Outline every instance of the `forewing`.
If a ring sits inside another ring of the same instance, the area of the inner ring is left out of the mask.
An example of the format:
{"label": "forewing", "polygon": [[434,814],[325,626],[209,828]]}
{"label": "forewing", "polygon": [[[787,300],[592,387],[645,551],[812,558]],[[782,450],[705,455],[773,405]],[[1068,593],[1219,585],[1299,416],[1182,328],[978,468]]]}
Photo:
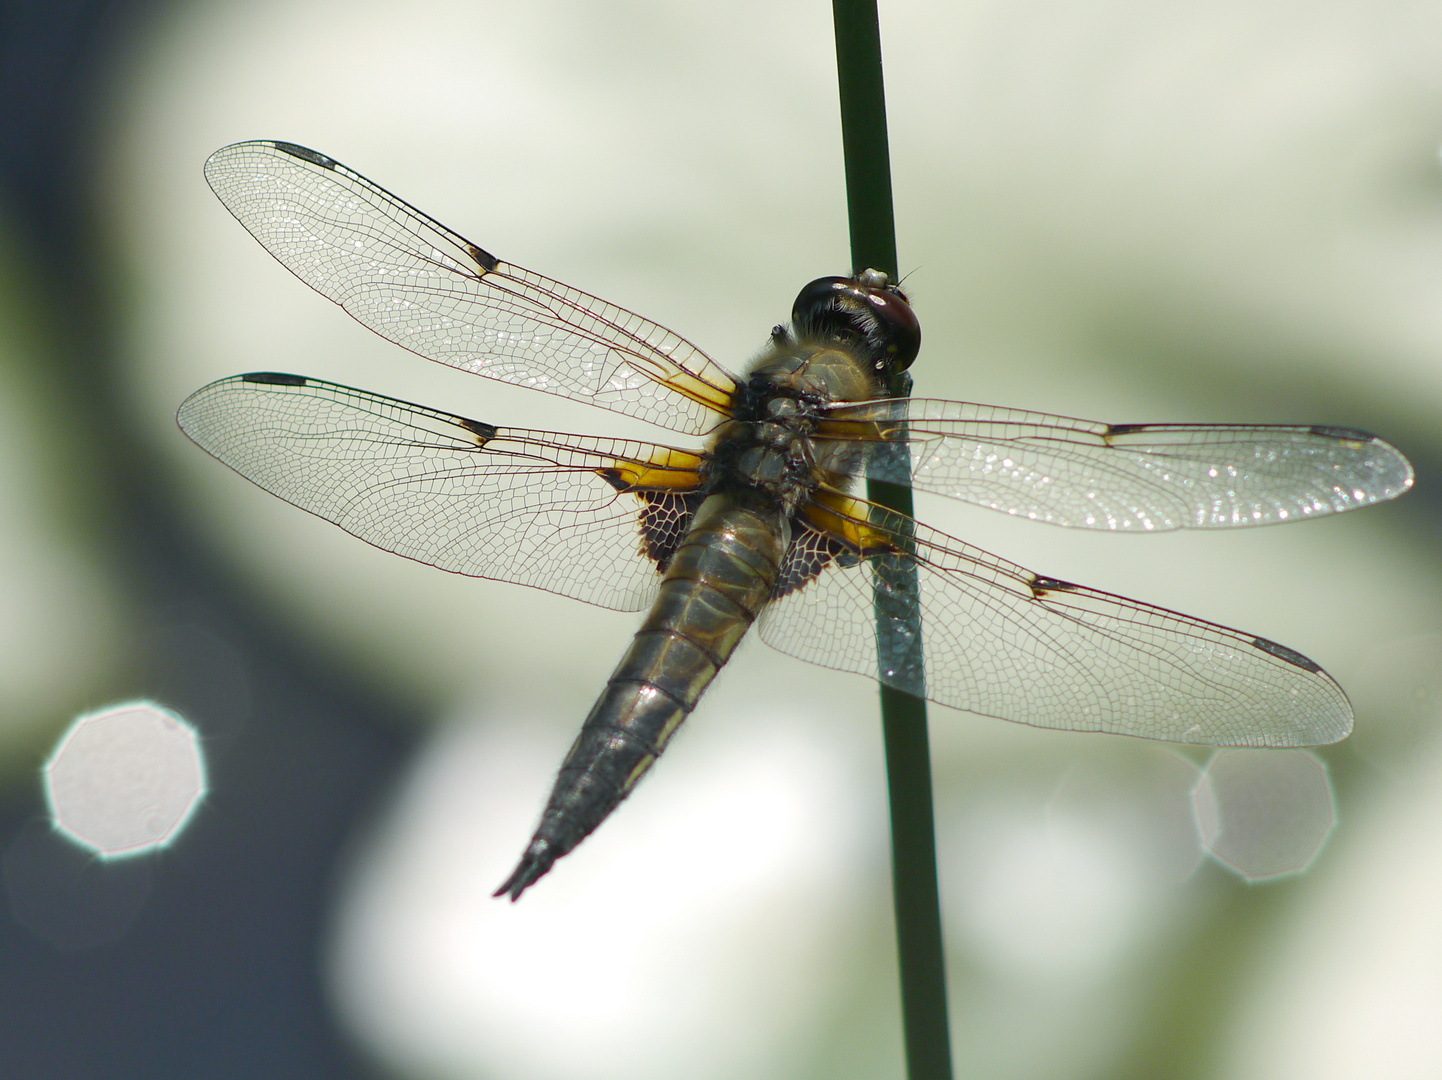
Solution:
{"label": "forewing", "polygon": [[1138,532],[1193,528],[1229,528],[1299,520],[1345,511],[1396,497],[1411,488],[1412,467],[1394,447],[1363,431],[1337,427],[1246,425],[1114,425],[962,402],[928,399],[900,399],[841,406],[828,412],[821,434],[866,441],[909,438],[910,474],[875,457],[870,465],[872,476],[1027,518],[1071,527]]}
{"label": "forewing", "polygon": [[234,144],[215,152],[206,163],[205,175],[215,193],[247,230],[283,265],[375,332],[427,358],[483,376],[593,404],[677,431],[700,433],[711,430],[728,411],[738,381],[687,341],[641,316],[497,258],[336,161],[294,144],[264,141]]}
{"label": "forewing", "polygon": [[[180,406],[178,424],[198,445],[259,486],[378,547],[459,574],[524,584],[617,610],[640,610],[648,605],[660,581],[660,566],[685,527],[688,491],[698,483],[696,454],[636,442],[502,428],[347,387],[292,375],[256,374],[227,378],[200,389]],[[633,482],[649,478],[645,491]]]}
{"label": "forewing", "polygon": [[[1184,743],[1273,747],[1324,744],[1343,738],[1351,730],[1352,711],[1340,687],[1317,665],[1294,651],[1262,638],[1118,596],[1040,576],[922,525],[908,539],[905,519],[859,500],[847,500],[849,511],[830,504],[815,526],[797,521],[789,564],[822,568],[795,574],[761,615],[760,637],[783,652],[827,667],[879,677],[874,585],[879,573],[894,581],[896,566],[910,562],[917,571],[924,670],[891,663],[883,682],[956,708],[1044,728],[1118,733]],[[837,548],[853,552],[850,558],[826,558]]]}

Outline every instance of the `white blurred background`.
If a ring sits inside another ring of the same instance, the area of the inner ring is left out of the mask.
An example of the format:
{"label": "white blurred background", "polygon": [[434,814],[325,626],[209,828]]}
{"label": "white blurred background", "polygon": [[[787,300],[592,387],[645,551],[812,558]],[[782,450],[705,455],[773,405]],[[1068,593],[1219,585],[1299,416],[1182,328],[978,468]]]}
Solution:
{"label": "white blurred background", "polygon": [[[275,628],[360,691],[403,703],[420,737],[403,773],[347,831],[319,916],[326,1006],[375,1076],[443,1078],[900,1077],[901,1059],[880,742],[873,685],[744,645],[654,773],[617,815],[515,906],[488,899],[526,842],[557,765],[637,620],[514,586],[458,579],[375,550],[253,488],[185,441],[172,422],[178,401],[210,379],[261,368],[322,377],[507,425],[656,437],[613,416],[432,366],[374,336],[281,270],[214,200],[199,172],[210,151],[242,138],[285,138],[336,157],[497,254],[647,314],[736,369],[757,351],[805,281],[849,269],[830,10],[824,3],[715,5],[237,0],[160,6],[126,24],[92,115],[94,226],[113,273],[118,405],[182,531]],[[1280,640],[1322,663],[1354,697],[1357,733],[1327,751],[1339,825],[1307,874],[1251,886],[1200,856],[1190,802],[1206,754],[1115,738],[1034,731],[936,708],[932,718],[953,1037],[958,1077],[1433,1077],[1441,1071],[1442,851],[1432,838],[1442,818],[1442,577],[1429,466],[1442,460],[1442,12],[1423,3],[1206,3],[883,4],[882,21],[901,268],[925,330],[916,393],[1120,421],[1310,422],[1368,427],[1414,456],[1420,489],[1397,504],[1300,526],[1224,535],[1081,536],[920,497],[919,517],[1037,571],[1133,596]],[[73,709],[125,679],[127,584],[102,542],[49,504],[83,496],[84,446],[66,479],[0,482],[18,513],[0,534],[19,553],[0,570],[2,602],[25,614],[27,658],[4,678],[9,762],[37,761]],[[207,816],[244,815],[216,776]],[[10,460],[41,443],[6,421]],[[5,379],[23,365],[22,344],[7,345]]]}

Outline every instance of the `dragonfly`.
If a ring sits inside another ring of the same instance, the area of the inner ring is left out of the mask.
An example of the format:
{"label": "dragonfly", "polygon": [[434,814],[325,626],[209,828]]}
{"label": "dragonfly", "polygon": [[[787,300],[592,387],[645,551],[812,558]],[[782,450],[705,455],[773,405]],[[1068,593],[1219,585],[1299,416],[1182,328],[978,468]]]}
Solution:
{"label": "dragonfly", "polygon": [[890,389],[919,353],[921,326],[903,290],[876,269],[809,282],[743,375],[735,375],[678,334],[619,306],[501,259],[327,156],[289,142],[255,141],[226,146],[207,159],[205,177],[223,204],[280,264],[373,331],[423,357],[473,374],[587,403],[694,439],[690,446],[505,427],[319,379],[273,372],[246,373],[205,385],[179,407],[178,424],[196,444],[257,485],[380,548],[458,574],[526,585],[619,611],[647,613],[565,757],[536,831],[498,895],[516,899],[615,810],[654,763],[748,630],[784,653],[976,714],[1052,729],[1114,733],[1214,746],[1291,747],[1331,743],[1350,733],[1353,713],[1341,687],[1310,658],[1266,638],[1030,571],[861,496],[860,480],[910,486],[1041,523],[1122,533],[1253,527],[1322,517],[1398,497],[1414,483],[1411,465],[1395,447],[1362,430],[1324,425],[1111,424],[966,402],[897,396]]}

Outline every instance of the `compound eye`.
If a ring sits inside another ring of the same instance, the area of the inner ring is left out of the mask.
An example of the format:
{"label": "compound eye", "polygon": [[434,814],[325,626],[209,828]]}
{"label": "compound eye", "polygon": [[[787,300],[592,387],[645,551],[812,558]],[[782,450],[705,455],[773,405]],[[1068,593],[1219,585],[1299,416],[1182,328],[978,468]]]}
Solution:
{"label": "compound eye", "polygon": [[885,342],[884,366],[889,372],[904,372],[917,358],[921,342],[921,329],[915,313],[903,295],[893,287],[869,292],[868,301],[881,329],[880,335]]}
{"label": "compound eye", "polygon": [[825,335],[855,342],[863,347],[878,370],[897,372],[905,370],[914,361],[920,346],[920,325],[904,295],[879,271],[869,270],[855,278],[832,276],[815,279],[802,289],[793,306],[793,324],[801,335]]}
{"label": "compound eye", "polygon": [[856,287],[850,278],[835,276],[827,276],[812,281],[801,290],[793,304],[792,317],[793,323],[799,327],[809,327],[825,321],[829,312],[834,311],[846,293]]}

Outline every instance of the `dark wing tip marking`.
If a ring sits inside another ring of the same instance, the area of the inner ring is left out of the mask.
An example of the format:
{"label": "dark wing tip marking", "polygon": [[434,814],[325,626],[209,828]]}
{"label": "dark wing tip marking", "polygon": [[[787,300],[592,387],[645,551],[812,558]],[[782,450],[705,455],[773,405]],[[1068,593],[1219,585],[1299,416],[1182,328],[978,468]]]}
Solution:
{"label": "dark wing tip marking", "polygon": [[499,262],[495,256],[473,243],[467,242],[467,252],[485,274],[494,271]]}
{"label": "dark wing tip marking", "polygon": [[1082,587],[1075,583],[1041,575],[1035,575],[1029,585],[1035,598],[1039,598],[1049,592],[1059,592],[1074,591]]}
{"label": "dark wing tip marking", "polygon": [[1252,641],[1253,646],[1294,666],[1311,673],[1318,673],[1322,671],[1321,667],[1309,658],[1290,648],[1265,638],[1255,637]]}
{"label": "dark wing tip marking", "polygon": [[[1372,433],[1352,427],[1329,425],[1309,425],[1304,429],[1309,433],[1316,436],[1350,442],[1367,443],[1379,441]],[[1164,428],[1172,425],[1123,423],[1107,425],[1104,437],[1133,434],[1157,428]]]}
{"label": "dark wing tip marking", "polygon": [[271,141],[270,145],[276,149],[321,167],[332,169],[336,168],[337,162],[330,158],[306,147],[283,141]]}
{"label": "dark wing tip marking", "polygon": [[291,374],[274,372],[253,372],[240,375],[242,381],[250,383],[293,386],[305,386],[309,383],[306,377]]}
{"label": "dark wing tip marking", "polygon": [[458,417],[457,422],[460,426],[470,431],[477,436],[481,446],[495,438],[498,430],[496,426],[480,421],[462,417]]}
{"label": "dark wing tip marking", "polygon": [[1308,431],[1312,434],[1321,437],[1353,442],[1366,443],[1377,441],[1377,437],[1370,433],[1359,429],[1343,426],[1313,425],[1308,427]]}

